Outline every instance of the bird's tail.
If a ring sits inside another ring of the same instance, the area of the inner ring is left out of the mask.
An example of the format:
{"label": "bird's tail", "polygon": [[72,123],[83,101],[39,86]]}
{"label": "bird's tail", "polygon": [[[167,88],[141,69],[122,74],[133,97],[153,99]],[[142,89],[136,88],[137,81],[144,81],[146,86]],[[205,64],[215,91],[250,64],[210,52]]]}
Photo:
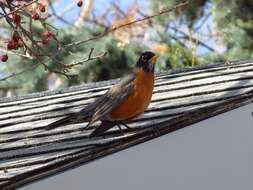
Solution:
{"label": "bird's tail", "polygon": [[63,125],[74,123],[78,122],[76,120],[75,122],[76,114],[72,114],[68,116],[54,122],[50,124],[45,127],[46,130],[50,130],[54,129]]}

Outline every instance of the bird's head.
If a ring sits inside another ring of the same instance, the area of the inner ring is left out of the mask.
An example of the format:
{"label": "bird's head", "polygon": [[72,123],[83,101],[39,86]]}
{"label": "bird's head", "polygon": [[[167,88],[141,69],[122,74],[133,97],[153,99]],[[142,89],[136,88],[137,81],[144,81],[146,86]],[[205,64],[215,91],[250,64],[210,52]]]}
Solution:
{"label": "bird's head", "polygon": [[146,72],[154,73],[155,64],[157,59],[159,59],[157,58],[159,57],[152,52],[148,51],[143,53],[142,53],[140,57],[137,62],[136,67],[136,68],[140,68]]}

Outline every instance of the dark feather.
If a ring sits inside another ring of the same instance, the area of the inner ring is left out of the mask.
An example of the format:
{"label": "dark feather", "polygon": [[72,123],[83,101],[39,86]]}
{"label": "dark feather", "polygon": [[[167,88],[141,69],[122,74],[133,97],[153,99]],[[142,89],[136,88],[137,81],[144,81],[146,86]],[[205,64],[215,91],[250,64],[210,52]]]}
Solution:
{"label": "dark feather", "polygon": [[54,129],[63,125],[74,123],[77,121],[77,119],[76,121],[77,115],[74,113],[70,115],[54,122],[50,124],[45,127],[46,130],[50,130]]}
{"label": "dark feather", "polygon": [[45,127],[46,130],[50,130],[58,127],[64,125],[68,124],[84,122],[89,120],[90,121],[87,127],[93,123],[104,118],[107,118],[107,115],[120,103],[127,97],[130,95],[133,89],[133,81],[135,77],[135,74],[130,74],[123,78],[120,82],[116,84],[107,91],[104,95],[100,97],[78,112],[70,114],[70,115],[64,118],[54,122]]}
{"label": "dark feather", "polygon": [[105,120],[103,120],[100,126],[95,129],[89,136],[90,138],[99,136],[104,133],[104,132],[108,130],[116,125],[116,123],[111,121]]}
{"label": "dark feather", "polygon": [[133,82],[135,78],[135,74],[130,74],[123,78],[120,82],[116,84],[109,90],[107,92],[102,98],[104,99],[98,104],[97,105],[92,116],[92,118],[88,125],[88,126],[97,121],[100,120],[106,119],[105,115],[106,116],[114,110],[112,109],[114,109],[133,92],[134,86]]}

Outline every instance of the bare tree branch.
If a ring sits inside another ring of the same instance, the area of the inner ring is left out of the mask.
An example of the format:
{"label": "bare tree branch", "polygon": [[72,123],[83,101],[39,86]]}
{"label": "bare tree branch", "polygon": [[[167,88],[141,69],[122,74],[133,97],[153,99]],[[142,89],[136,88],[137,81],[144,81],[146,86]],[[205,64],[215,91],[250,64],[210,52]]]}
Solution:
{"label": "bare tree branch", "polygon": [[193,37],[191,37],[186,33],[182,31],[175,27],[168,27],[175,31],[179,33],[180,34],[182,34],[185,39],[193,41],[195,43],[200,45],[213,52],[215,52],[215,50],[211,47],[203,42]]}
{"label": "bare tree branch", "polygon": [[[1,19],[14,13],[25,8],[26,7],[30,6],[30,5],[39,1],[40,0],[34,0],[24,5],[19,7],[12,11],[10,11],[10,12],[0,16],[0,20]],[[0,2],[0,5],[3,6],[3,3]]]}
{"label": "bare tree branch", "polygon": [[4,53],[7,53],[15,55],[21,57],[33,60],[35,58],[31,56],[27,54],[28,55],[24,54],[21,54],[16,52],[10,51],[8,51],[4,49],[0,48],[0,51]]}
{"label": "bare tree branch", "polygon": [[2,78],[0,78],[0,81],[4,81],[10,78],[15,77],[24,73],[28,71],[33,70],[39,66],[39,64],[35,64],[37,65],[34,65],[23,70],[18,72],[14,72],[10,74],[9,75]]}
{"label": "bare tree branch", "polygon": [[109,34],[110,33],[115,31],[121,28],[131,25],[141,22],[146,21],[144,20],[149,20],[153,18],[161,15],[172,11],[183,6],[185,6],[190,2],[186,1],[181,3],[180,3],[172,7],[167,8],[163,9],[156,13],[152,15],[149,15],[145,17],[138,19],[132,21],[115,27],[112,27],[103,33],[85,40],[75,42],[65,45],[66,47],[77,46],[78,46],[82,44],[87,43],[87,42],[99,39]]}
{"label": "bare tree branch", "polygon": [[79,16],[76,21],[75,20],[74,26],[78,27],[82,26],[83,23],[85,19],[89,14],[91,11],[93,7],[93,2],[94,4],[93,0],[86,0],[85,3],[85,4],[82,8]]}
{"label": "bare tree branch", "polygon": [[68,64],[67,67],[72,67],[78,65],[79,65],[88,61],[93,60],[100,59],[106,56],[107,54],[107,52],[105,52],[101,54],[96,56],[92,56],[94,49],[95,48],[91,48],[91,49],[87,58],[83,59],[84,60],[77,61],[71,64]]}

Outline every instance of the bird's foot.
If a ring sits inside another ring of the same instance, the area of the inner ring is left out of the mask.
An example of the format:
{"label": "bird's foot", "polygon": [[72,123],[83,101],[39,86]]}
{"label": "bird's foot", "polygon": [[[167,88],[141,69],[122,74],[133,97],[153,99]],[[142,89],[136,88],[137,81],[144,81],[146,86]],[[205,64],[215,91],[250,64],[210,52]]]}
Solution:
{"label": "bird's foot", "polygon": [[119,129],[122,135],[124,135],[124,133],[120,125],[121,124],[117,124],[117,126]]}
{"label": "bird's foot", "polygon": [[121,126],[122,125],[129,130],[132,130],[132,128],[131,128],[126,124],[124,122],[118,121],[117,120],[116,124],[120,131],[123,136],[125,134]]}
{"label": "bird's foot", "polygon": [[122,125],[129,130],[132,130],[132,128],[130,127],[125,123],[121,121],[118,123]]}

